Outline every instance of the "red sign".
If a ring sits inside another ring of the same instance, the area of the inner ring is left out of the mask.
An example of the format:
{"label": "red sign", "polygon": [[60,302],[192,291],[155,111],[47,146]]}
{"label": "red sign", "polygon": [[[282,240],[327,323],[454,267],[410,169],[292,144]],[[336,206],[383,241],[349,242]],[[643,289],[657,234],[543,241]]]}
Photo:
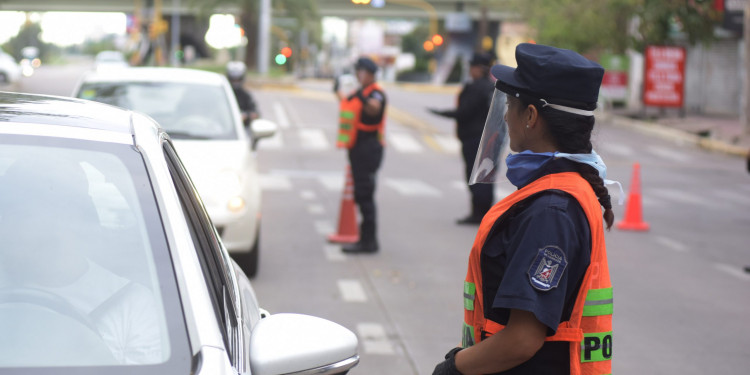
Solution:
{"label": "red sign", "polygon": [[686,52],[684,48],[680,47],[664,46],[648,46],[645,52],[645,71],[643,101],[645,105],[663,107],[683,107]]}

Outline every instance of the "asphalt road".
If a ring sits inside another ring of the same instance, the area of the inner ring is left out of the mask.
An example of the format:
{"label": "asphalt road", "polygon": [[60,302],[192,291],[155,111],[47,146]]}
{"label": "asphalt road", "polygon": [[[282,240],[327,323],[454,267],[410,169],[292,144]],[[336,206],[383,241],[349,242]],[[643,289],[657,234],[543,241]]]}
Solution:
{"label": "asphalt road", "polygon": [[[426,107],[449,108],[455,101],[455,88],[428,89],[387,84],[386,88],[390,103],[386,155],[379,175],[377,195],[381,251],[373,255],[345,256],[325,238],[337,228],[346,164],[345,152],[334,148],[337,112],[329,82],[304,81],[295,89],[267,88],[253,91],[263,116],[281,125],[277,137],[261,141],[258,156],[264,192],[260,271],[253,283],[262,306],[272,312],[295,312],[316,315],[338,322],[358,333],[362,359],[354,374],[430,374],[445,352],[459,343],[462,314],[462,283],[476,227],[457,226],[454,221],[468,212],[468,192],[462,181],[462,168],[452,123],[427,113]],[[741,158],[706,151],[603,122],[595,129],[595,147],[609,167],[608,178],[622,182],[627,197],[635,164],[639,162],[644,220],[651,226],[648,232],[610,231],[605,234],[615,298],[613,374],[678,374],[741,373],[750,367],[750,275],[742,270],[750,261],[750,178]],[[86,65],[59,67],[42,66],[34,76],[0,89],[68,96]],[[505,181],[496,187],[499,198],[513,190]],[[624,217],[625,206],[614,206],[618,222]],[[616,187],[609,187],[615,202],[619,196]]]}

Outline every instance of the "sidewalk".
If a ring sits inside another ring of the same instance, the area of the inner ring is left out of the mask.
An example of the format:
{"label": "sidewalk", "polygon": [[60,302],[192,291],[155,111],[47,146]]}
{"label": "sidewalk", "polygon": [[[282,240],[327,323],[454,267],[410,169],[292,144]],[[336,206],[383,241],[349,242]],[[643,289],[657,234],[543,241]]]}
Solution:
{"label": "sidewalk", "polygon": [[682,143],[693,144],[705,149],[737,156],[746,157],[750,151],[750,133],[744,133],[739,118],[735,117],[687,114],[683,116],[674,113],[643,119],[638,115],[629,113],[625,110],[615,109],[613,110],[603,110],[599,115],[602,120],[611,122],[615,125],[628,127],[666,139]]}

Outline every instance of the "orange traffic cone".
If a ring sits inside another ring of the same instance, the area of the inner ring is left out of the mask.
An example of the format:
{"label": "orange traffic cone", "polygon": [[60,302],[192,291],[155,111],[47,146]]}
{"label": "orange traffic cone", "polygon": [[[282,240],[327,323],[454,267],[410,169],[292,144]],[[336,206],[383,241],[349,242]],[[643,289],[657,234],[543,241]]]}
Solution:
{"label": "orange traffic cone", "polygon": [[344,243],[356,243],[359,239],[359,231],[357,223],[357,219],[355,203],[353,198],[354,194],[353,189],[353,180],[350,166],[347,166],[347,171],[345,185],[342,197],[337,233],[332,234],[328,236],[329,242]]}
{"label": "orange traffic cone", "polygon": [[639,163],[635,162],[633,166],[633,173],[624,220],[617,224],[617,228],[622,230],[649,231],[649,224],[643,221],[642,216],[642,207],[640,185],[640,178],[639,174],[640,168]]}

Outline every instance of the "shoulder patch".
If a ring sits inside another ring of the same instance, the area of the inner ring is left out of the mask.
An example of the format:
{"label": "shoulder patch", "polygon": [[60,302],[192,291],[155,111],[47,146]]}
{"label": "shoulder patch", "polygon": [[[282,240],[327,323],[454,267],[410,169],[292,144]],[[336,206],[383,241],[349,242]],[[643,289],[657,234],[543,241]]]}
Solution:
{"label": "shoulder patch", "polygon": [[541,291],[548,291],[557,287],[567,265],[567,261],[565,253],[559,247],[550,245],[540,249],[534,261],[528,271],[529,281],[534,288]]}

